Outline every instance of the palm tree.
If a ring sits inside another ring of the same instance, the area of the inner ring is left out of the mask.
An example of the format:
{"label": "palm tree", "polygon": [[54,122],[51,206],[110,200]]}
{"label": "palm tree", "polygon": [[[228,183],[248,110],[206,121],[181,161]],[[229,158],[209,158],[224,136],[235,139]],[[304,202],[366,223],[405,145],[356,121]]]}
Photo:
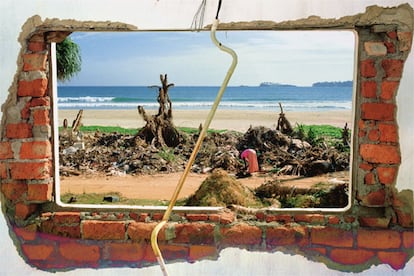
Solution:
{"label": "palm tree", "polygon": [[56,49],[57,71],[57,76],[58,80],[63,82],[67,81],[73,77],[81,71],[81,62],[82,62],[80,54],[80,47],[67,36],[62,42],[56,44]]}

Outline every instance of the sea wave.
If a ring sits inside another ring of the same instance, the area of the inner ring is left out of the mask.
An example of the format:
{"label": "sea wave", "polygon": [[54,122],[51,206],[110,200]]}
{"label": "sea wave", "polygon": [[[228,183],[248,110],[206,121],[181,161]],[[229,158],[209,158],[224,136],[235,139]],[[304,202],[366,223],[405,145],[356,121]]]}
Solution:
{"label": "sea wave", "polygon": [[[157,102],[122,101],[119,102],[107,99],[99,101],[90,99],[92,100],[79,102],[67,101],[58,100],[58,108],[65,109],[136,109],[138,105],[140,105],[147,109],[152,110],[158,109],[159,106]],[[292,101],[282,102],[284,110],[289,111],[300,111],[343,110],[352,109],[352,101],[343,101],[339,102],[333,101],[304,102]],[[242,110],[279,110],[279,103],[274,101],[262,102],[261,101],[253,102],[222,101],[219,105],[219,109]],[[173,101],[173,108],[180,110],[186,110],[211,109],[213,102],[209,101]]]}

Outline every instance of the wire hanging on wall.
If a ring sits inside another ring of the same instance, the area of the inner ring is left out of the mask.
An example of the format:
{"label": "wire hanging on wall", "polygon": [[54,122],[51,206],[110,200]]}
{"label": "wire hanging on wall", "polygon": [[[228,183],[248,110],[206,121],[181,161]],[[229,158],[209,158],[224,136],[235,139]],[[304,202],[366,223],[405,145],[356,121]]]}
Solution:
{"label": "wire hanging on wall", "polygon": [[191,25],[191,29],[199,32],[203,27],[204,21],[204,17],[206,5],[207,0],[202,0],[202,1],[196,13],[193,18],[192,24]]}

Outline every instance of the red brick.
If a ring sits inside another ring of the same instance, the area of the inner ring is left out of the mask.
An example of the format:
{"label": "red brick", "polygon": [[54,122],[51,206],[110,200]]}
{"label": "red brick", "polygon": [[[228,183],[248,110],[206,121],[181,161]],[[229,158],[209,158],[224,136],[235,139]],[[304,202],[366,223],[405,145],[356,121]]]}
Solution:
{"label": "red brick", "polygon": [[[158,223],[154,222],[153,223],[137,222],[132,222],[128,224],[127,233],[130,239],[134,241],[150,241],[151,237],[151,234],[153,230]],[[160,231],[158,235],[158,240],[161,241],[165,240],[165,232],[166,226],[163,226]]]}
{"label": "red brick", "polygon": [[50,110],[39,109],[33,111],[33,123],[35,126],[42,125],[48,125],[50,124],[49,111]]}
{"label": "red brick", "polygon": [[384,44],[386,46],[387,50],[388,53],[392,54],[396,52],[396,47],[394,43],[390,41],[385,41]]}
{"label": "red brick", "polygon": [[0,162],[0,179],[7,179],[8,177],[8,168],[6,163],[1,161]]}
{"label": "red brick", "polygon": [[50,158],[52,155],[51,143],[47,140],[45,141],[40,141],[24,142],[21,144],[20,153],[20,158],[23,159],[39,159]]}
{"label": "red brick", "polygon": [[384,189],[379,189],[381,190],[373,191],[372,191],[364,195],[361,195],[357,197],[361,200],[361,205],[365,206],[376,207],[380,207],[385,206],[386,202],[386,193]]}
{"label": "red brick", "polygon": [[331,227],[315,227],[311,229],[311,240],[312,244],[316,244],[332,246],[339,247],[353,247],[353,236],[352,231],[348,231],[337,228]]}
{"label": "red brick", "polygon": [[48,79],[42,78],[39,79],[35,79],[31,81],[21,80],[19,81],[17,95],[21,97],[28,97],[26,96],[35,97],[45,97],[48,86]]}
{"label": "red brick", "polygon": [[75,238],[77,239],[81,238],[81,233],[80,226],[79,224],[73,225],[62,225],[56,224],[51,220],[42,220],[40,228],[41,232],[46,233],[52,234],[56,236],[62,237],[66,237]]}
{"label": "red brick", "polygon": [[223,224],[228,224],[232,223],[235,219],[235,217],[234,213],[230,212],[225,212],[221,214],[220,215],[220,223]]}
{"label": "red brick", "polygon": [[391,31],[387,33],[387,36],[392,39],[396,39],[397,37],[397,32],[395,31]]}
{"label": "red brick", "polygon": [[27,241],[31,241],[35,240],[37,235],[36,236],[37,230],[37,225],[33,224],[32,224],[25,227],[16,227],[18,226],[13,227],[13,232],[18,236],[24,240]]}
{"label": "red brick", "polygon": [[316,224],[320,224],[325,222],[325,218],[324,215],[318,214],[297,214],[295,215],[294,216],[294,220],[297,222],[303,222]]}
{"label": "red brick", "polygon": [[13,158],[13,154],[10,142],[0,142],[0,159],[8,159]]}
{"label": "red brick", "polygon": [[390,230],[373,230],[359,229],[357,235],[357,243],[359,248],[378,249],[393,249],[400,248],[401,244],[401,236],[399,232]]}
{"label": "red brick", "polygon": [[398,129],[396,125],[394,124],[386,124],[380,123],[378,126],[378,128],[380,132],[380,137],[379,141],[382,142],[390,142],[397,143],[398,141]]}
{"label": "red brick", "polygon": [[174,243],[181,243],[202,244],[214,244],[214,233],[215,225],[206,223],[185,223],[183,224],[175,224],[175,230],[176,238],[174,238]]}
{"label": "red brick", "polygon": [[269,246],[273,246],[296,245],[308,245],[309,241],[306,227],[291,227],[281,226],[279,227],[273,227],[275,228],[268,227],[266,230],[266,244]]}
{"label": "red brick", "polygon": [[375,174],[374,174],[370,172],[366,174],[364,178],[364,184],[371,185],[375,184],[376,182],[375,178]]}
{"label": "red brick", "polygon": [[43,106],[48,107],[50,106],[50,98],[48,97],[38,97],[36,98],[32,98],[32,100],[30,102],[30,106],[33,107]]}
{"label": "red brick", "polygon": [[19,180],[28,179],[45,179],[49,178],[52,174],[52,169],[50,161],[40,161],[38,162],[13,162],[9,164],[10,168],[11,178]]}
{"label": "red brick", "polygon": [[359,168],[366,171],[369,171],[373,169],[373,166],[371,164],[365,163],[360,163]]}
{"label": "red brick", "polygon": [[264,221],[266,216],[267,215],[263,212],[257,212],[256,215],[256,219],[260,221]]}
{"label": "red brick", "polygon": [[387,185],[392,184],[393,184],[396,178],[397,173],[398,169],[395,167],[378,167],[377,170],[378,175],[380,183]]}
{"label": "red brick", "polygon": [[24,54],[23,57],[24,66],[23,67],[23,71],[37,71],[35,70],[45,71],[46,69],[47,54],[42,54],[37,53],[33,54]]}
{"label": "red brick", "polygon": [[378,141],[380,136],[380,132],[377,129],[373,129],[369,131],[368,134],[368,138],[369,140],[374,142]]}
{"label": "red brick", "polygon": [[375,81],[364,81],[366,82],[362,82],[361,87],[361,93],[363,97],[368,98],[376,98],[376,95],[377,85]]}
{"label": "red brick", "polygon": [[116,221],[84,221],[82,224],[82,233],[84,239],[103,240],[125,240],[126,236],[125,222],[121,221],[122,222]]}
{"label": "red brick", "polygon": [[262,240],[262,231],[259,227],[246,224],[247,223],[241,223],[232,226],[228,228],[221,228],[220,231],[222,238],[222,243],[228,245],[260,245]]}
{"label": "red brick", "polygon": [[382,61],[382,66],[385,72],[385,77],[390,78],[397,78],[397,79],[401,78],[404,62],[405,61],[401,60],[388,59]]}
{"label": "red brick", "polygon": [[71,212],[67,211],[69,212],[57,212],[53,214],[53,219],[54,223],[59,224],[66,224],[79,223],[80,221],[80,212]]}
{"label": "red brick", "polygon": [[399,225],[406,228],[413,228],[413,213],[412,208],[410,211],[408,208],[400,207],[395,207],[394,210],[397,216],[398,222]]}
{"label": "red brick", "polygon": [[32,137],[32,125],[27,123],[16,123],[14,124],[7,124],[6,127],[6,134],[7,138],[13,139],[17,139],[28,138]]}
{"label": "red brick", "polygon": [[394,164],[400,164],[401,160],[398,146],[389,145],[373,144],[360,144],[360,154],[363,160],[371,163]]}
{"label": "red brick", "polygon": [[22,121],[23,120],[28,120],[30,117],[31,112],[30,107],[30,102],[27,102],[23,108],[22,109],[20,113]]}
{"label": "red brick", "polygon": [[83,263],[88,262],[98,262],[100,258],[101,254],[100,253],[99,246],[97,245],[93,245],[83,244],[72,242],[68,242],[70,243],[61,243],[59,247],[59,252],[62,256],[63,257],[69,260],[75,261]]}
{"label": "red brick", "polygon": [[162,220],[162,219],[164,215],[163,213],[156,213],[152,214],[152,219],[158,221]]}
{"label": "red brick", "polygon": [[189,254],[188,259],[191,263],[192,262],[203,259],[209,257],[207,258],[217,257],[218,255],[218,251],[215,245],[191,245],[189,249]]}
{"label": "red brick", "polygon": [[330,254],[330,258],[335,262],[346,265],[355,265],[367,263],[371,258],[375,256],[375,253],[371,251],[360,249],[343,249],[333,248]]}
{"label": "red brick", "polygon": [[114,261],[118,261],[137,262],[142,260],[144,256],[146,245],[145,243],[110,243],[106,245],[106,246],[107,257],[105,258]]}
{"label": "red brick", "polygon": [[385,101],[393,99],[396,94],[397,89],[399,85],[399,82],[397,81],[383,81],[381,84],[381,91],[380,98]]}
{"label": "red brick", "polygon": [[375,77],[377,72],[375,67],[375,63],[374,60],[370,59],[371,60],[365,60],[361,61],[360,66],[361,77],[367,77],[365,78]]}
{"label": "red brick", "polygon": [[408,254],[404,252],[389,252],[381,251],[376,254],[381,262],[382,263],[389,264],[394,270],[398,270],[404,268],[406,261],[407,263]]}
{"label": "red brick", "polygon": [[37,207],[37,205],[35,204],[29,204],[27,205],[23,203],[17,203],[15,206],[15,217],[19,219],[25,219],[36,211]]}
{"label": "red brick", "polygon": [[189,254],[189,249],[187,245],[176,245],[164,244],[159,245],[159,246],[165,260],[187,259]]}
{"label": "red brick", "polygon": [[14,183],[5,183],[1,184],[1,190],[4,196],[8,199],[12,201],[23,200],[24,196],[27,192],[28,188],[26,183],[16,182],[12,182]]}
{"label": "red brick", "polygon": [[42,42],[29,42],[27,47],[29,51],[36,52],[41,52],[45,50],[46,50],[46,44]]}
{"label": "red brick", "polygon": [[268,214],[270,215],[266,215],[266,222],[271,222],[275,221],[277,222],[288,223],[292,221],[292,216],[290,215],[283,215],[285,214],[277,215],[272,215]]}
{"label": "red brick", "polygon": [[29,184],[28,186],[27,199],[29,201],[36,202],[40,202],[51,201],[52,199],[53,184],[51,183],[47,183],[49,184]]}
{"label": "red brick", "polygon": [[389,217],[366,217],[361,216],[358,218],[361,226],[365,227],[382,228],[388,228],[391,218]]}
{"label": "red brick", "polygon": [[218,214],[210,214],[209,217],[209,221],[215,222],[219,223],[220,221],[220,215]]}
{"label": "red brick", "polygon": [[341,220],[340,219],[338,216],[329,216],[328,219],[328,223],[331,224],[335,224],[333,225],[339,224]]}
{"label": "red brick", "polygon": [[406,248],[414,248],[414,234],[413,230],[409,231],[406,231],[402,232],[402,236],[403,246]]}
{"label": "red brick", "polygon": [[365,103],[361,104],[361,119],[371,120],[386,121],[392,121],[396,118],[394,117],[395,111],[395,106],[394,104],[386,103]]}
{"label": "red brick", "polygon": [[207,221],[208,219],[208,214],[187,214],[186,217],[189,221]]}
{"label": "red brick", "polygon": [[[157,262],[156,256],[154,254],[153,250],[151,246],[152,245],[148,243],[145,248],[143,259],[144,262],[155,263]],[[160,248],[161,250],[161,247]]]}
{"label": "red brick", "polygon": [[34,260],[39,261],[39,260],[44,261],[48,259],[52,254],[55,248],[51,245],[46,245],[42,244],[38,245],[24,244],[22,246],[22,250],[26,257],[30,260]]}
{"label": "red brick", "polygon": [[356,218],[352,216],[344,216],[344,221],[347,223],[352,223],[356,221]]}

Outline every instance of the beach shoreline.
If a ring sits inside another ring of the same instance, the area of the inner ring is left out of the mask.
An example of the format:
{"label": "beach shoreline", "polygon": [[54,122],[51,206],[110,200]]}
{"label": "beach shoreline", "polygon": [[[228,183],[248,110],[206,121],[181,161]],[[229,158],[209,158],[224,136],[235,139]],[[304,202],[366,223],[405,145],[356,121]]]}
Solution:
{"label": "beach shoreline", "polygon": [[[279,116],[279,112],[271,111],[241,110],[217,110],[209,128],[219,130],[221,129],[245,132],[251,126],[263,126],[271,128],[276,128]],[[83,112],[82,124],[86,126],[94,125],[103,126],[117,126],[127,128],[140,128],[144,126],[145,122],[135,109],[113,110],[94,110],[88,109]],[[285,116],[294,127],[296,124],[315,125],[330,125],[343,128],[346,122],[351,129],[352,125],[352,110],[335,110],[333,111],[285,111]],[[203,124],[208,114],[209,110],[173,110],[173,121],[176,126],[181,127],[191,127],[198,128],[200,124]],[[79,110],[75,109],[60,109],[58,112],[58,125],[62,127],[64,118],[68,119],[69,125],[75,119]],[[157,110],[148,110],[147,114],[156,114]]]}

